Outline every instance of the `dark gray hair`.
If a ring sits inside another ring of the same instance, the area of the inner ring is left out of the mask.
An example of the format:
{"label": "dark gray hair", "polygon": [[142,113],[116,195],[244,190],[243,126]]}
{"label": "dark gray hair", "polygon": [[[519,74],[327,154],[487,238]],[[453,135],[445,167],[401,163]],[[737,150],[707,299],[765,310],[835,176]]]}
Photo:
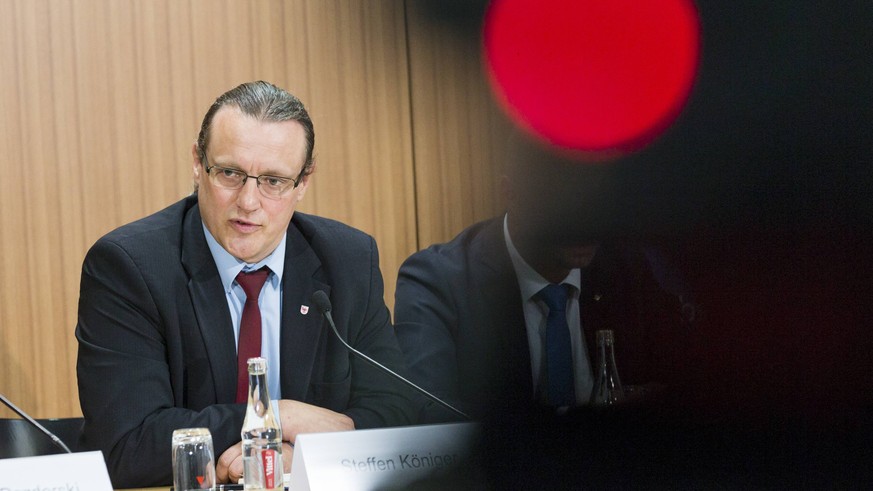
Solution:
{"label": "dark gray hair", "polygon": [[242,84],[226,92],[217,98],[207,112],[203,120],[197,142],[197,150],[201,163],[205,161],[206,153],[210,138],[210,130],[214,116],[221,107],[228,106],[234,106],[238,108],[245,114],[262,121],[273,122],[298,121],[304,128],[306,140],[306,159],[299,177],[312,173],[314,141],[314,127],[309,115],[303,104],[297,97],[282,89],[270,83],[263,81],[255,81]]}

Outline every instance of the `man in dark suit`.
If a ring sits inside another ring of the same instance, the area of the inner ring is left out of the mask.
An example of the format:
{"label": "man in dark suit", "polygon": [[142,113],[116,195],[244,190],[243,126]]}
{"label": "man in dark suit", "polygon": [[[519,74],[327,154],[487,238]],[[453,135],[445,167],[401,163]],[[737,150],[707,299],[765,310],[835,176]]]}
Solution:
{"label": "man in dark suit", "polygon": [[[618,371],[625,384],[657,384],[669,382],[680,356],[683,333],[682,306],[690,307],[673,275],[663,273],[663,256],[650,249],[619,240],[600,240],[590,231],[568,224],[570,218],[558,207],[548,208],[549,194],[561,194],[561,166],[566,162],[537,162],[537,166],[510,165],[502,183],[508,214],[469,227],[448,243],[435,245],[411,255],[399,269],[395,307],[395,328],[413,381],[460,406],[478,419],[488,416],[489,411],[535,405],[562,410],[587,405],[596,374],[595,331],[613,329]],[[548,288],[567,292],[556,309],[564,313],[566,373],[556,375],[550,358],[558,358],[549,341],[551,307],[543,295]],[[454,420],[453,415],[439,406],[421,399],[417,405],[421,423]],[[595,171],[581,194],[563,195],[563,201],[590,199],[602,186],[603,172]],[[553,394],[558,376],[567,378],[567,394]],[[531,145],[515,156],[530,155]]]}
{"label": "man in dark suit", "polygon": [[[151,216],[119,228],[100,239],[87,254],[83,268],[76,335],[79,342],[78,369],[79,394],[85,420],[84,445],[104,451],[115,487],[166,485],[172,481],[170,442],[173,429],[206,426],[211,432],[218,461],[218,480],[236,482],[242,472],[240,433],[245,411],[245,363],[242,342],[255,332],[245,326],[247,295],[240,285],[241,275],[267,267],[258,299],[261,316],[253,348],[268,359],[268,387],[278,404],[284,440],[292,444],[299,433],[401,425],[410,422],[410,404],[403,390],[369,366],[351,357],[331,334],[309,299],[316,290],[324,290],[332,300],[334,319],[343,336],[358,349],[396,369],[403,363],[384,301],[376,244],[370,236],[335,221],[294,212],[312,179],[314,134],[311,120],[301,102],[288,92],[265,82],[243,84],[218,98],[206,115],[192,153],[196,193]],[[290,468],[291,450],[286,443],[284,455],[286,470]]]}

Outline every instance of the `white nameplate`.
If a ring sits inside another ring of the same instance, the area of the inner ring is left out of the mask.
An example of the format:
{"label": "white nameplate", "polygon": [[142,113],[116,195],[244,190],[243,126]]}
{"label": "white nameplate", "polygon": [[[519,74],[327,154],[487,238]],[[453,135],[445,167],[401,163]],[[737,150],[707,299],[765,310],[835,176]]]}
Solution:
{"label": "white nameplate", "polygon": [[27,490],[103,491],[113,490],[102,454],[98,451],[5,459],[0,459],[0,491]]}
{"label": "white nameplate", "polygon": [[290,489],[294,491],[317,490],[368,490],[390,488],[399,489],[412,483],[430,478],[454,474],[465,466],[471,465],[474,449],[480,433],[479,426],[473,423],[449,424],[418,426],[326,433],[302,434],[297,436],[294,449],[290,482]]}

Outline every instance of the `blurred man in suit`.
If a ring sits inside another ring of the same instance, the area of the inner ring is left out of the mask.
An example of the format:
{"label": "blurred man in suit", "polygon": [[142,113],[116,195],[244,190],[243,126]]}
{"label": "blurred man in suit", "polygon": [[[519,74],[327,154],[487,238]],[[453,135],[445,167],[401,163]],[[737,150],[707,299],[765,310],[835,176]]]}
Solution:
{"label": "blurred man in suit", "polygon": [[[532,403],[562,411],[587,404],[594,384],[595,330],[613,329],[619,372],[624,382],[634,384],[669,383],[690,313],[688,297],[657,251],[612,236],[599,212],[577,215],[577,210],[602,206],[610,184],[605,169],[593,167],[578,187],[570,187],[563,177],[578,174],[578,163],[558,158],[515,136],[509,146],[508,167],[502,183],[507,213],[467,228],[448,243],[435,245],[411,255],[399,270],[395,308],[395,328],[413,380],[479,418],[486,417],[491,409],[523,406]],[[418,405],[420,422],[450,421],[455,417],[440,406],[421,400]],[[555,334],[552,318],[559,311],[562,328]]]}
{"label": "blurred man in suit", "polygon": [[[195,193],[160,212],[117,229],[100,239],[89,251],[83,265],[77,329],[79,395],[85,419],[84,444],[104,452],[115,487],[162,485],[171,483],[170,433],[180,427],[206,427],[211,431],[218,460],[218,480],[236,482],[242,471],[240,440],[247,389],[246,358],[259,355],[268,358],[267,380],[271,397],[278,400],[284,440],[292,444],[298,434],[407,424],[410,420],[409,401],[403,392],[380,373],[350,356],[325,327],[323,319],[309,304],[313,292],[323,289],[332,300],[333,315],[342,334],[359,349],[395,368],[403,363],[386,308],[375,240],[341,223],[295,212],[310,183],[313,170],[314,128],[306,109],[296,97],[267,82],[242,84],[219,97],[206,114],[192,153]],[[258,321],[250,321],[248,296],[257,295]],[[248,288],[249,276],[257,276],[263,284]],[[286,443],[285,466],[290,468],[291,450]]]}

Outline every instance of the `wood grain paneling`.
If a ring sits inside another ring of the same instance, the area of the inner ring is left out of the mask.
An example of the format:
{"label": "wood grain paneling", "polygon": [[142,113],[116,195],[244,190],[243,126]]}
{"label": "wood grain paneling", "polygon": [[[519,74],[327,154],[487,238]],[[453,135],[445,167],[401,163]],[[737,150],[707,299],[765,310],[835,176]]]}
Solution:
{"label": "wood grain paneling", "polygon": [[106,231],[160,209],[190,192],[190,147],[196,137],[202,115],[217,95],[243,81],[267,79],[296,93],[308,105],[316,126],[318,170],[301,210],[335,218],[374,234],[381,250],[387,300],[393,304],[393,285],[399,263],[417,247],[413,168],[413,153],[404,4],[392,1],[78,0],[0,0],[0,208],[0,390],[37,417],[78,416],[79,411],[75,374],[76,341],[73,337],[81,262],[88,247]]}
{"label": "wood grain paneling", "polygon": [[431,16],[433,6],[421,1],[407,1],[409,38],[412,117],[415,154],[415,181],[419,248],[448,240],[468,225],[495,215],[501,208],[498,186],[500,172],[499,149],[505,142],[509,125],[490,95],[480,57],[478,32],[465,25],[448,25]]}
{"label": "wood grain paneling", "polygon": [[306,199],[306,210],[352,224],[374,235],[380,248],[382,269],[386,282],[386,301],[393,307],[394,283],[399,264],[416,249],[410,116],[403,5],[398,2],[308,2],[303,13],[307,30],[305,56],[310,62],[306,71],[311,103],[309,107],[317,126],[316,172],[311,193]]}

